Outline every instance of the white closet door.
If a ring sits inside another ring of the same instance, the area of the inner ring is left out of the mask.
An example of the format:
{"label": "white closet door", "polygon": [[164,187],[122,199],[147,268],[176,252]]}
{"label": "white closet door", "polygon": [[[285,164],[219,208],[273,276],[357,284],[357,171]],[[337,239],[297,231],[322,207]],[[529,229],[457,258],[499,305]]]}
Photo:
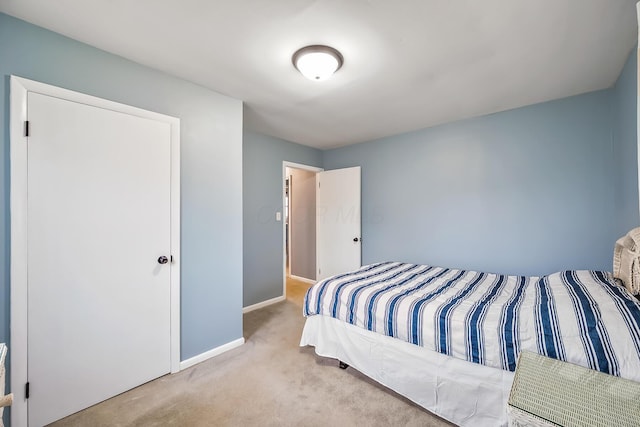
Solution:
{"label": "white closet door", "polygon": [[361,172],[360,167],[347,168],[320,172],[316,175],[317,184],[317,200],[316,204],[317,218],[316,234],[317,244],[317,261],[318,271],[317,280],[356,269],[361,266]]}
{"label": "white closet door", "polygon": [[28,372],[30,387],[28,406],[29,425],[34,426],[44,425],[170,372],[170,263],[159,264],[158,257],[170,257],[170,126],[165,123],[30,92],[28,96],[28,117],[30,124],[28,147]]}

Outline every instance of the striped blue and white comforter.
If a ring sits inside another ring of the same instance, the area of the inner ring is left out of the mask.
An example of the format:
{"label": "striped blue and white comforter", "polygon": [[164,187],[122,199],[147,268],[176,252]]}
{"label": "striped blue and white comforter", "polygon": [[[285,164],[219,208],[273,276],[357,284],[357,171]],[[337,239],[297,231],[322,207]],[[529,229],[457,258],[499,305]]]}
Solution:
{"label": "striped blue and white comforter", "polygon": [[365,266],[353,272],[335,276],[319,282],[310,288],[305,297],[304,316],[319,315],[330,316],[368,330],[400,339],[444,354],[493,367],[514,371],[519,352],[527,350],[640,382],[640,303],[612,278],[611,273],[591,271],[565,271],[542,277],[509,276],[387,261]]}

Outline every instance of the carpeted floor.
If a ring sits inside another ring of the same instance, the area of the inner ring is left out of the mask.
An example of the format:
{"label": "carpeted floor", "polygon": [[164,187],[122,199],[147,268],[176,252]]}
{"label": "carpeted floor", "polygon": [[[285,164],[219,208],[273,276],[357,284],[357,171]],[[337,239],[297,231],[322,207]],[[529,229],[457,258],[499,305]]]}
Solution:
{"label": "carpeted floor", "polygon": [[244,329],[245,345],[173,375],[168,375],[129,391],[57,422],[55,426],[329,426],[447,426],[451,425],[367,378],[352,368],[339,370],[337,361],[316,356],[312,348],[300,348],[298,344],[304,321],[301,311],[303,295],[309,285],[292,280],[288,284],[288,299],[282,302],[244,315]]}

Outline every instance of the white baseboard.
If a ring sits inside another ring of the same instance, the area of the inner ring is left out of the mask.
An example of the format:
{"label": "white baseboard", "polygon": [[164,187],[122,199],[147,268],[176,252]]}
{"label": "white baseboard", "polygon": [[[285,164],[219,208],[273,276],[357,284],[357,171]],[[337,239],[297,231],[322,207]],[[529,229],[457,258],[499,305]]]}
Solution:
{"label": "white baseboard", "polygon": [[267,306],[280,302],[285,300],[285,296],[281,296],[274,298],[252,305],[243,308],[243,313],[247,313]]}
{"label": "white baseboard", "polygon": [[238,339],[205,352],[193,357],[186,360],[180,362],[180,370],[183,370],[216,356],[240,346],[244,344],[245,341],[243,337]]}
{"label": "white baseboard", "polygon": [[299,281],[311,284],[315,284],[317,281],[315,280],[302,277],[293,275],[289,275],[289,277],[298,281]]}

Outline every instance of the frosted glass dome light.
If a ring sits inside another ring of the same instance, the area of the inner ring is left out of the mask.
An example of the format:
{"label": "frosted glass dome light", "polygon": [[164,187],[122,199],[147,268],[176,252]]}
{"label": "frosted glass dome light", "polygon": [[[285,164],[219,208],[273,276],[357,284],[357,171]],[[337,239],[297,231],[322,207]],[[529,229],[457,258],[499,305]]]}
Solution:
{"label": "frosted glass dome light", "polygon": [[342,66],[343,62],[343,57],[337,50],[328,46],[318,45],[313,45],[304,47],[295,52],[292,58],[293,65],[299,70],[302,75],[311,80],[318,81],[326,80]]}

